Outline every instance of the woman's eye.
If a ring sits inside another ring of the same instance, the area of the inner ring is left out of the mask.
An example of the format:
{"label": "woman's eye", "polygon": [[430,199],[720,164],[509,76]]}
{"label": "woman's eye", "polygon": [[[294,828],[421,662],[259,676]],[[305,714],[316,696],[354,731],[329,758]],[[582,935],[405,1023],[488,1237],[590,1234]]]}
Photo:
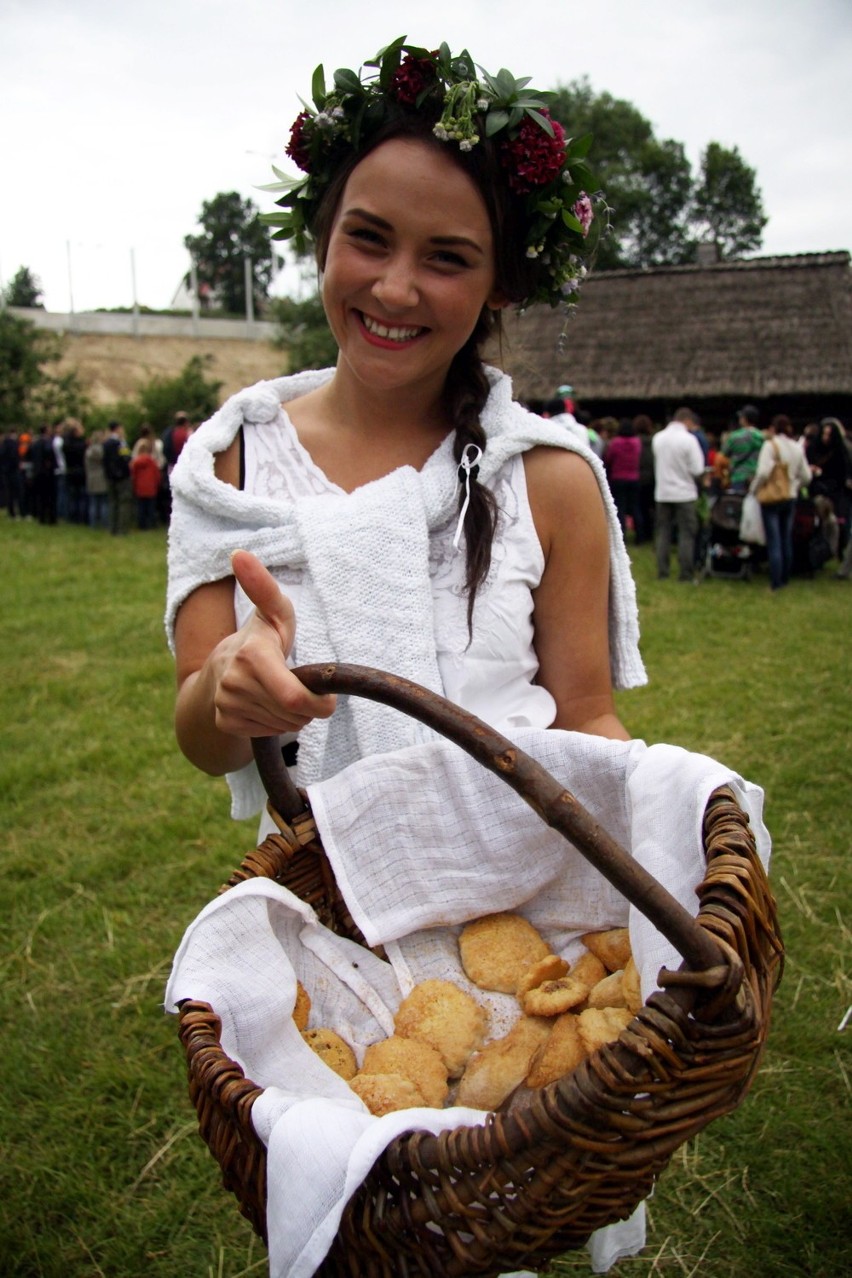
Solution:
{"label": "woman's eye", "polygon": [[348,233],[351,238],[361,243],[374,244],[382,244],[383,242],[381,235],[373,229],[364,227],[365,228],[355,228]]}
{"label": "woman's eye", "polygon": [[468,268],[468,261],[460,254],[449,250],[443,250],[434,254],[434,259],[440,264],[460,268]]}

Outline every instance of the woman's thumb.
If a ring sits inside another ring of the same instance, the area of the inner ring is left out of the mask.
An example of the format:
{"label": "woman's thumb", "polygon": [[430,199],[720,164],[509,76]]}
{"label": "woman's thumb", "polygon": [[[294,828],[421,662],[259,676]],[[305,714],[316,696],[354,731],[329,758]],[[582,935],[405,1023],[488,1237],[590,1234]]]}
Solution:
{"label": "woman's thumb", "polygon": [[288,650],[291,643],[295,624],[295,614],[291,603],[268,570],[254,554],[243,550],[235,550],[231,556],[232,571],[238,583],[259,614],[286,637]]}

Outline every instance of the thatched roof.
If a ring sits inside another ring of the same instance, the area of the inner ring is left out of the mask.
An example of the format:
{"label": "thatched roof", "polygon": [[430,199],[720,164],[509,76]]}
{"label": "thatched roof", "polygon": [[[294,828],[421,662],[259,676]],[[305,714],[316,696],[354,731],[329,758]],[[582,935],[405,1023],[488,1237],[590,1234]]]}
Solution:
{"label": "thatched roof", "polygon": [[560,384],[570,383],[582,401],[649,399],[689,402],[728,396],[760,401],[781,395],[852,395],[852,275],[848,251],[689,266],[604,272],[591,276],[583,286],[579,307],[568,321],[566,341],[560,353],[558,340],[564,319],[551,309],[538,307],[506,321],[502,365],[513,375],[516,393],[526,398],[549,398]]}

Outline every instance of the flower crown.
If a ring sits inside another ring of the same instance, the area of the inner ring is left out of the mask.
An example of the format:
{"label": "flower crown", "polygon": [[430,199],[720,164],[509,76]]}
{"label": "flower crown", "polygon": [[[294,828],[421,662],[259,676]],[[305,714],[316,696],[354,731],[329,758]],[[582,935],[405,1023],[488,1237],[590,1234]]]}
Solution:
{"label": "flower crown", "polygon": [[313,107],[306,104],[293,124],[286,153],[307,176],[293,180],[273,165],[278,181],[259,189],[283,193],[276,203],[282,212],[262,215],[263,222],[276,228],[273,240],[292,239],[298,253],[309,251],[316,212],[326,188],[343,163],[365,150],[392,113],[431,111],[437,118],[433,131],[437,138],[466,152],[479,145],[482,137],[496,140],[498,161],[511,195],[520,202],[526,234],[523,246],[527,259],[535,259],[534,286],[518,304],[521,309],[534,303],[573,305],[605,219],[599,215],[607,208],[601,195],[591,196],[592,178],[585,161],[592,136],[567,140],[562,125],[549,115],[548,104],[555,94],[528,89],[529,78],[517,79],[504,68],[494,76],[475,66],[467,50],[454,57],[445,43],[435,52],[407,44],[403,35],[365,64],[372,72],[364,76],[346,68],[335,71],[331,90],[326,89],[323,66],[316,67],[312,84]]}

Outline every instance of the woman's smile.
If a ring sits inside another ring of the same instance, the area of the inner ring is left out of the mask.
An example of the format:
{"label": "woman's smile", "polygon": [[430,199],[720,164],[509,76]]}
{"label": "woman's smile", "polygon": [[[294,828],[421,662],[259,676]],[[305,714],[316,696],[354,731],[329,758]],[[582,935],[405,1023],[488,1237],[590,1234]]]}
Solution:
{"label": "woman's smile", "polygon": [[361,311],[355,310],[365,331],[366,339],[387,349],[401,348],[408,345],[429,330],[421,326],[404,326],[379,320]]}

